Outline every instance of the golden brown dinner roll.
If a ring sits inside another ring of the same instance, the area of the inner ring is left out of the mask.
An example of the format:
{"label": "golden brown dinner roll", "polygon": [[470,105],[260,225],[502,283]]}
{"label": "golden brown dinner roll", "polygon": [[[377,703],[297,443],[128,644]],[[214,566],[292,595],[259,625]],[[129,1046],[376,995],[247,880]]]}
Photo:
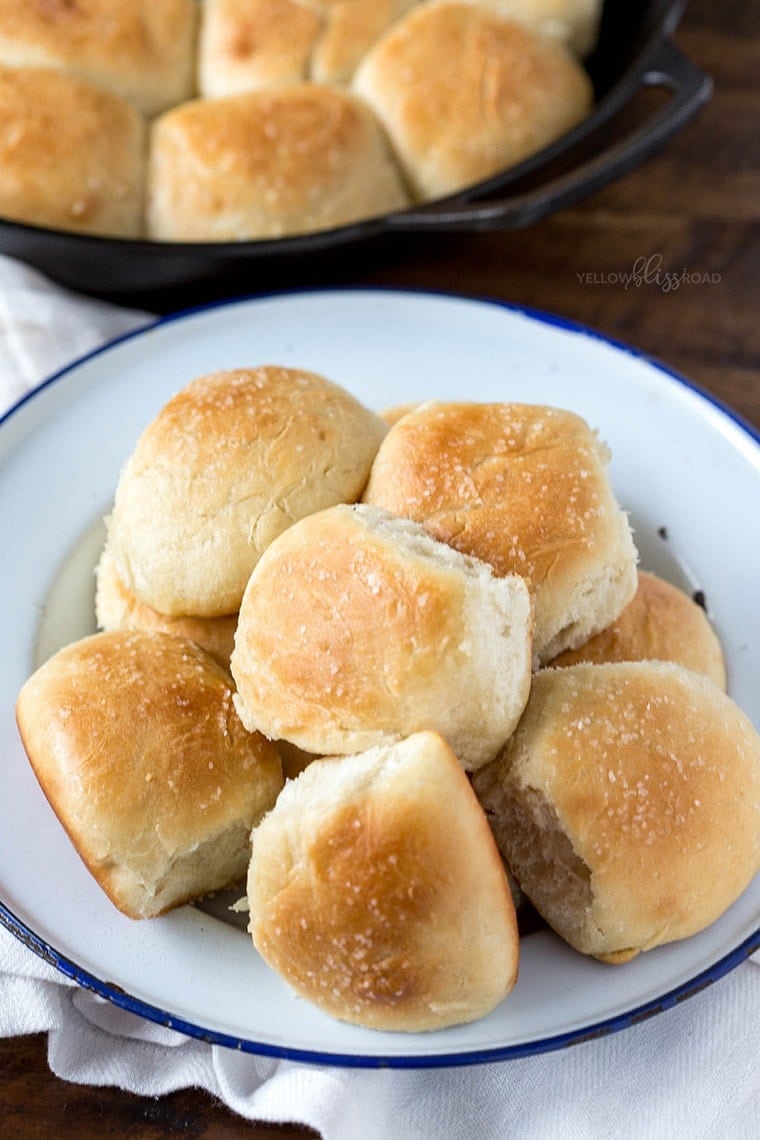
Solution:
{"label": "golden brown dinner roll", "polygon": [[220,617],[237,611],[250,572],[266,546],[298,518],[338,502],[356,500],[364,488],[372,460],[386,429],[385,423],[339,386],[316,374],[291,368],[265,366],[212,373],[194,381],[172,398],[143,433],[121,473],[108,526],[109,546],[123,584],[143,602],[167,616]]}
{"label": "golden brown dinner roll", "polygon": [[417,6],[395,23],[365,56],[354,77],[353,88],[374,110],[384,126],[416,197],[426,199],[443,196],[486,178],[540,150],[581,121],[590,110],[593,95],[590,81],[578,63],[561,45],[487,7],[449,0]]}
{"label": "golden brown dinner roll", "polygon": [[149,165],[148,226],[151,237],[169,241],[226,241],[283,236],[331,228],[404,207],[409,201],[382,131],[370,111],[346,91],[306,83],[212,100],[197,100],[167,112],[153,126]]}
{"label": "golden brown dinner roll", "polygon": [[49,70],[0,66],[0,216],[31,224],[86,233],[133,237],[140,234],[143,189],[145,129],[142,118],[130,103],[86,81]]}
{"label": "golden brown dinner roll", "polygon": [[366,51],[392,22],[415,4],[416,0],[205,0],[202,10],[199,52],[199,88],[202,95],[215,97],[255,90],[271,85],[311,79],[319,83],[345,84]]}
{"label": "golden brown dinner roll", "polygon": [[425,731],[393,745],[376,747],[362,754],[314,761],[298,779],[287,784],[275,807],[255,831],[248,883],[250,927],[256,949],[296,992],[336,1018],[378,1030],[425,1031],[475,1020],[491,1010],[511,991],[518,973],[518,942],[514,909],[501,862],[484,816],[455,756],[438,735]]}
{"label": "golden brown dinner roll", "polygon": [[726,674],[724,657],[720,642],[703,609],[686,594],[670,583],[650,573],[638,571],[638,590],[633,599],[610,626],[576,649],[563,652],[550,664],[560,667],[584,662],[597,663],[616,661],[658,660],[672,661],[708,677],[722,689],[726,689]]}
{"label": "golden brown dinner roll", "polygon": [[132,101],[148,117],[190,97],[193,91],[195,8],[193,0],[63,0],[0,0],[0,62],[21,66],[55,68],[92,81]]}
{"label": "golden brown dinner roll", "polygon": [[711,924],[741,894],[760,867],[760,738],[746,715],[712,682],[668,661],[579,665],[542,671],[534,677],[530,701],[517,731],[499,758],[475,776],[475,787],[502,851],[523,890],[548,923],[576,949],[609,961],[622,962],[643,950],[689,936]]}
{"label": "golden brown dinner roll", "polygon": [[471,2],[494,8],[499,14],[523,23],[544,35],[563,43],[578,57],[583,58],[590,54],[597,42],[604,0],[471,0]]}
{"label": "golden brown dinner roll", "polygon": [[328,83],[347,83],[367,51],[389,26],[417,3],[417,0],[311,0],[322,14],[324,23],[322,32],[314,48],[311,75],[315,81]]}
{"label": "golden brown dinner roll", "polygon": [[606,472],[608,453],[582,418],[568,411],[538,405],[449,403],[430,402],[405,415],[388,433],[375,460],[363,500],[421,522],[434,537],[491,564],[497,574],[521,574],[529,580],[535,604],[534,652],[542,664],[565,648],[577,646],[612,622],[636,591],[636,554],[627,519],[616,503]]}
{"label": "golden brown dinner roll", "polygon": [[60,650],[25,683],[17,701],[17,719],[24,747],[45,795],[90,872],[119,909],[132,918],[151,917],[188,900],[229,884],[244,874],[250,857],[249,831],[274,803],[283,781],[279,757],[273,744],[244,730],[233,708],[230,678],[208,655],[191,643],[164,634],[122,631],[96,634]]}
{"label": "golden brown dinner roll", "polygon": [[530,683],[531,613],[528,591],[520,577],[495,578],[488,566],[431,539],[421,527],[376,508],[338,506],[303,519],[272,543],[253,571],[242,602],[231,667],[238,690],[235,701],[243,723],[274,739],[284,739],[313,754],[348,753],[395,741],[425,728],[443,734],[465,768],[472,771],[493,758],[513,729],[526,702]]}
{"label": "golden brown dinner roll", "polygon": [[202,6],[199,45],[199,92],[206,97],[220,97],[259,89],[274,84],[299,82],[309,78],[311,52],[322,27],[322,17],[316,7],[301,0],[206,0]]}
{"label": "golden brown dinner roll", "polygon": [[150,633],[161,632],[192,641],[206,651],[228,671],[237,623],[237,613],[211,618],[185,616],[167,617],[139,600],[121,581],[110,549],[106,544],[96,568],[95,614],[98,628],[105,631],[120,630],[142,630]]}

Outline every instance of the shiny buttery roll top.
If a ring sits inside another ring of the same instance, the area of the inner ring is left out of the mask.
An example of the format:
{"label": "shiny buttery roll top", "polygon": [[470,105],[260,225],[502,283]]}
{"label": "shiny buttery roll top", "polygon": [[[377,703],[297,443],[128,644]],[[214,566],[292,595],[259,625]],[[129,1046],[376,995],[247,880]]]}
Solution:
{"label": "shiny buttery roll top", "polygon": [[202,96],[216,97],[260,89],[266,86],[310,80],[322,83],[346,83],[364,54],[390,23],[415,4],[415,0],[254,0],[205,0],[202,8],[199,44],[199,89]]}
{"label": "shiny buttery roll top", "polygon": [[581,121],[589,112],[594,96],[589,78],[574,58],[558,43],[482,4],[442,0],[416,7],[394,24],[366,55],[354,75],[353,88],[372,107],[385,128],[414,195],[422,199],[441,197],[484,179],[542,149]]}
{"label": "shiny buttery roll top", "polygon": [[[75,0],[0,0],[0,63],[31,67],[53,68],[89,80],[129,100],[149,117],[191,96],[194,84],[196,4],[189,0]],[[112,124],[109,132],[118,134],[117,124]]]}
{"label": "shiny buttery roll top", "polygon": [[575,650],[567,650],[552,661],[551,665],[559,667],[585,662],[594,663],[621,661],[654,660],[671,661],[706,676],[722,689],[726,689],[726,668],[721,644],[703,609],[679,588],[651,573],[638,571],[638,590],[632,600],[611,625]]}
{"label": "shiny buttery roll top", "polygon": [[141,231],[144,167],[145,129],[141,116],[128,101],[87,81],[44,68],[0,66],[0,216],[45,227],[88,233],[105,233],[126,238],[138,237]]}
{"label": "shiny buttery roll top", "polygon": [[746,715],[711,681],[670,662],[581,664],[539,672],[533,679],[530,701],[515,735],[497,760],[475,776],[475,787],[502,851],[519,884],[546,921],[576,949],[611,962],[624,962],[640,951],[692,935],[715,921],[740,895],[760,868],[760,738]]}
{"label": "shiny buttery roll top", "polygon": [[142,630],[149,633],[161,632],[191,641],[207,652],[228,671],[238,617],[237,613],[209,618],[186,616],[168,617],[142,602],[121,582],[111,551],[106,544],[96,568],[95,616],[98,628],[105,631],[122,630]]}
{"label": "shiny buttery roll top", "polygon": [[217,372],[197,379],[172,398],[145,430],[120,475],[113,511],[108,524],[109,544],[122,583],[141,600],[165,615],[214,617],[236,613],[251,570],[268,544],[298,518],[333,504],[357,499],[363,490],[373,457],[386,430],[386,424],[340,387],[315,373],[264,365],[258,368]]}
{"label": "shiny buttery roll top", "polygon": [[280,759],[273,744],[243,728],[233,706],[230,677],[204,652],[189,642],[160,633],[116,632],[97,634],[62,649],[35,672],[23,686],[17,702],[17,719],[24,747],[44,793],[86,866],[117,907],[132,918],[146,918],[229,884],[245,874],[250,855],[250,830],[274,803],[283,783]]}
{"label": "shiny buttery roll top", "polygon": [[529,694],[531,655],[531,610],[528,590],[519,576],[495,578],[489,566],[432,540],[421,527],[376,508],[338,506],[308,517],[286,531],[269,547],[253,571],[242,601],[231,666],[237,689],[236,706],[244,723],[273,739],[282,738],[313,754],[348,753],[395,741],[422,729],[439,730],[469,771],[493,758],[516,724]]}
{"label": "shiny buttery roll top", "polygon": [[454,755],[438,735],[428,732],[360,754],[315,761],[295,780],[287,784],[276,805],[254,833],[248,884],[251,934],[263,958],[300,994],[334,1017],[370,1028],[407,1031],[431,1030],[474,1020],[491,1011],[510,991],[517,976],[518,942],[515,914],[505,874],[485,817]]}
{"label": "shiny buttery roll top", "polygon": [[196,100],[165,113],[152,127],[148,183],[148,232],[155,239],[175,241],[236,240],[284,236],[330,228],[405,207],[409,202],[383,132],[368,107],[345,91],[306,83],[210,100]]}
{"label": "shiny buttery roll top", "polygon": [[435,538],[489,563],[497,574],[520,574],[529,581],[535,606],[534,653],[543,664],[565,648],[578,646],[615,619],[636,591],[636,553],[627,519],[616,503],[607,474],[608,453],[582,418],[568,411],[538,405],[447,403],[429,402],[405,414],[389,431],[375,460],[363,500],[422,523]]}

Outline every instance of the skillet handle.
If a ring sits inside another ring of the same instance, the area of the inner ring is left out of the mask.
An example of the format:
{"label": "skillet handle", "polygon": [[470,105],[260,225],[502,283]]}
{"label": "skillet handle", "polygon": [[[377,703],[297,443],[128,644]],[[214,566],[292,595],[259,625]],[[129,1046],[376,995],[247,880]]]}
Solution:
{"label": "skillet handle", "polygon": [[467,232],[498,229],[509,230],[527,226],[595,191],[623,174],[659,149],[671,135],[680,129],[709,97],[712,89],[712,80],[703,73],[668,40],[659,43],[630,83],[630,98],[639,89],[661,85],[671,91],[671,98],[657,113],[620,140],[568,173],[532,190],[493,201],[455,203],[449,206],[434,203],[386,218],[392,228],[412,232],[436,231]]}

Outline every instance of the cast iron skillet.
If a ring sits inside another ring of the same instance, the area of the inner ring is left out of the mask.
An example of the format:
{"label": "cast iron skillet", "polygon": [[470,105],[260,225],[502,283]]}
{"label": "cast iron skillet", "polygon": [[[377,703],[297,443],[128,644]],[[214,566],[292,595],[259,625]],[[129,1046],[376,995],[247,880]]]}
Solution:
{"label": "cast iron skillet", "polygon": [[[634,6],[622,0],[607,0],[598,47],[586,63],[597,95],[594,110],[579,126],[533,157],[453,196],[332,230],[286,238],[230,243],[163,243],[79,235],[0,220],[0,250],[28,262],[73,289],[155,309],[169,309],[212,298],[314,280],[329,280],[348,274],[359,250],[364,263],[417,234],[519,229],[597,190],[649,156],[688,121],[709,96],[712,82],[669,42],[686,0],[654,0]],[[653,87],[664,89],[668,99],[642,121],[615,126],[641,93]]]}

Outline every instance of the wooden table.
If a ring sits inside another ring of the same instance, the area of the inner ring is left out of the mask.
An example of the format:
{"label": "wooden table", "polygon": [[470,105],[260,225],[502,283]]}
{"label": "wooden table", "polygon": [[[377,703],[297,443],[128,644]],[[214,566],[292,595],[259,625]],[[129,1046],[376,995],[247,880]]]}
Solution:
{"label": "wooden table", "polygon": [[[760,28],[756,0],[692,0],[675,39],[692,60],[715,77],[715,92],[711,104],[659,156],[591,199],[521,233],[426,239],[379,267],[369,265],[362,281],[449,289],[470,294],[496,296],[584,322],[666,361],[726,402],[760,429],[760,117]],[[48,1070],[43,1036],[0,1041],[0,1132],[15,1139],[71,1134],[82,1140],[107,1136],[154,1138],[176,1133],[216,1140],[242,1136],[285,1139],[315,1135],[307,1129],[252,1125],[236,1117],[204,1093],[190,1090],[159,1099],[138,1097],[116,1090],[81,1087],[58,1081]],[[718,275],[719,283],[685,285],[668,293],[654,282],[628,287],[607,283],[611,275],[627,272],[640,259],[660,258],[663,271]]]}

